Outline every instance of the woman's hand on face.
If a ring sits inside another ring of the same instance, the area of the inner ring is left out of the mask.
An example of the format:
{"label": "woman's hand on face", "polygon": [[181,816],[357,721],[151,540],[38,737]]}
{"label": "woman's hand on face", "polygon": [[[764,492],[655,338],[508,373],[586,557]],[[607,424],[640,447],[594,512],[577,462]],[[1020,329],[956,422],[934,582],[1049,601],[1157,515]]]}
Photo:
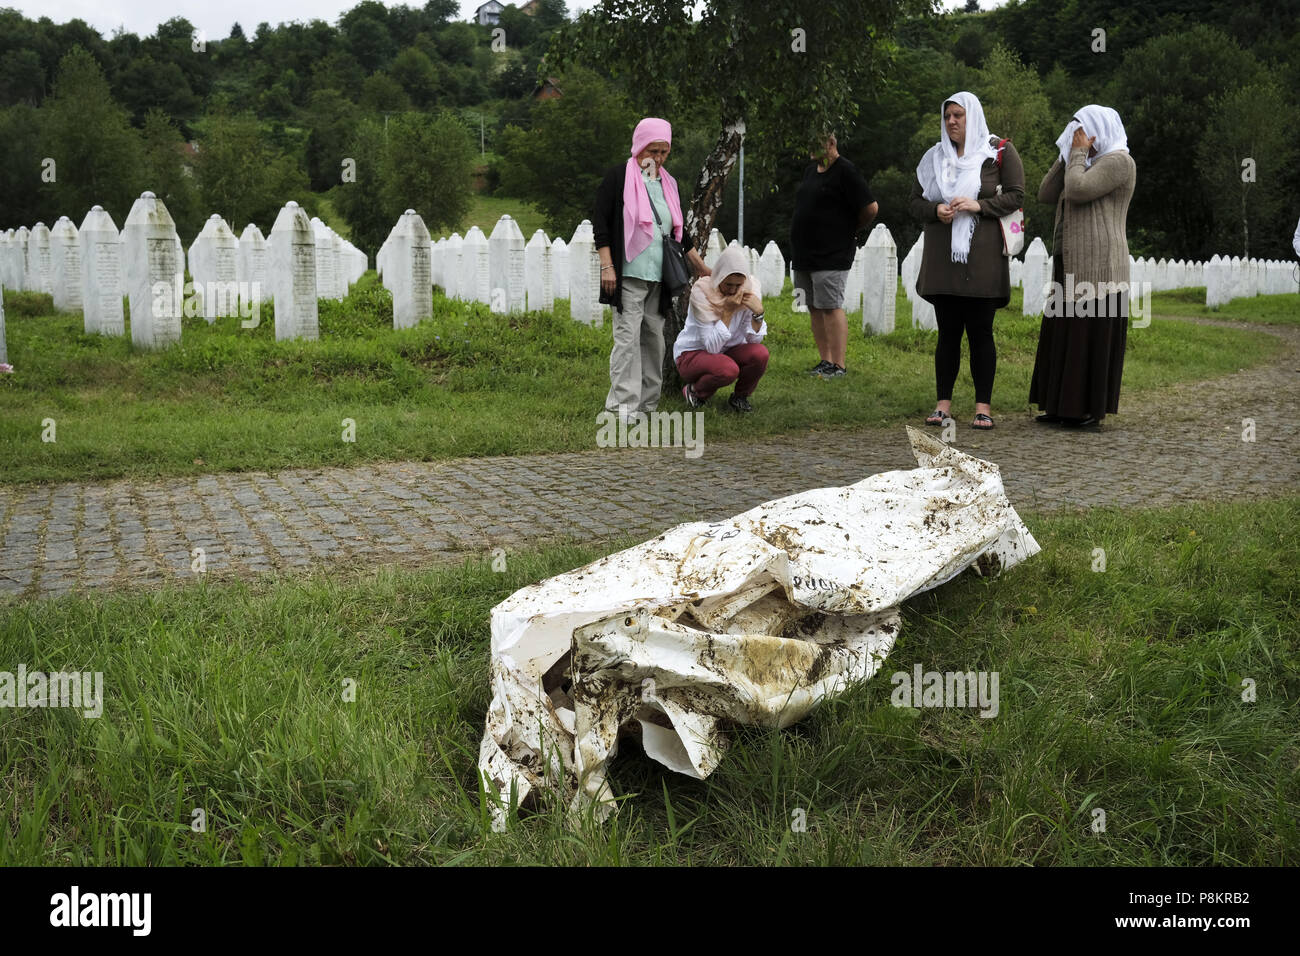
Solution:
{"label": "woman's hand on face", "polygon": [[1096,137],[1088,137],[1086,133],[1082,127],[1077,127],[1073,135],[1072,144],[1072,148],[1087,148],[1095,144]]}
{"label": "woman's hand on face", "polygon": [[752,312],[759,312],[762,307],[761,299],[751,291],[742,291],[740,306]]}
{"label": "woman's hand on face", "polygon": [[951,223],[955,214],[954,210],[948,203],[939,203],[937,207],[936,212],[939,220],[944,223]]}

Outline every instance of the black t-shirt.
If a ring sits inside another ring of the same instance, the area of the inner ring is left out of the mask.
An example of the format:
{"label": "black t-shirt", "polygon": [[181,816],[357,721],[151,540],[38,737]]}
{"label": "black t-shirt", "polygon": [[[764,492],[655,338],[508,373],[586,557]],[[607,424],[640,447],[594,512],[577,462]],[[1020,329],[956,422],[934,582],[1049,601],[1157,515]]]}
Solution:
{"label": "black t-shirt", "polygon": [[853,163],[840,156],[824,173],[818,173],[816,164],[810,164],[796,193],[791,235],[794,268],[804,271],[845,270],[851,267],[856,249],[855,235],[857,231],[860,211],[874,201],[867,180]]}

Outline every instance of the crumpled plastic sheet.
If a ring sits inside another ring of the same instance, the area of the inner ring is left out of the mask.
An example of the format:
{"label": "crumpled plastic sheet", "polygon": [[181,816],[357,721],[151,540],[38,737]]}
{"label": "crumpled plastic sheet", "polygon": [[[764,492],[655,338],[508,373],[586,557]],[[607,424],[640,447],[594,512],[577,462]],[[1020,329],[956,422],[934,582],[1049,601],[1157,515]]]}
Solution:
{"label": "crumpled plastic sheet", "polygon": [[604,820],[615,805],[605,776],[622,732],[638,732],[645,752],[672,770],[701,779],[713,771],[723,757],[729,723],[782,728],[806,716],[820,701],[876,674],[898,635],[902,601],[947,582],[969,566],[982,574],[998,574],[1041,550],[1005,495],[998,467],[907,427],[918,468],[876,474],[849,486],[811,490],[765,503],[726,521],[684,523],[644,543],[520,590],[494,608],[491,615],[491,700],[478,763],[483,784],[496,798],[494,825],[501,826],[511,798],[522,804],[537,792],[555,792],[574,814],[588,809]]}

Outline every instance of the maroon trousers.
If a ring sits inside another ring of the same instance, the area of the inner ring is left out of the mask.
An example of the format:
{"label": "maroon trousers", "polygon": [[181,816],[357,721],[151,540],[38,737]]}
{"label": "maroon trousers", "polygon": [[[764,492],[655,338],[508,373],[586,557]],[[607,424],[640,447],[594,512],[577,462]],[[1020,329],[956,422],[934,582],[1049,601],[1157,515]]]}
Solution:
{"label": "maroon trousers", "polygon": [[761,342],[734,346],[719,353],[697,350],[683,352],[675,363],[683,380],[691,384],[696,395],[702,400],[710,398],[718,389],[735,382],[734,394],[739,397],[747,397],[752,394],[765,371],[769,357],[769,350]]}

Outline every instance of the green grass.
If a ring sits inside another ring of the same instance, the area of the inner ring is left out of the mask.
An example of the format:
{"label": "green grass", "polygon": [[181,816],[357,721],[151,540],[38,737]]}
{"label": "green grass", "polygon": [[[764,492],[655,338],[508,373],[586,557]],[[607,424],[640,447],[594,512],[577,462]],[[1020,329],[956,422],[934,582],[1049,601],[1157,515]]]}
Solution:
{"label": "green grass", "polygon": [[[601,546],[561,547],[508,557],[508,571],[494,575],[487,561],[425,572],[382,571],[348,579],[324,576],[18,603],[0,615],[0,658],[10,668],[103,671],[105,706],[98,720],[73,711],[0,709],[0,865],[339,864],[971,864],[1280,865],[1300,855],[1300,655],[1299,498],[1263,502],[1029,519],[1044,552],[993,582],[966,575],[907,604],[901,637],[882,672],[787,730],[739,729],[717,772],[703,782],[672,774],[628,744],[612,766],[611,783],[625,800],[615,820],[570,832],[547,805],[498,835],[486,825],[474,780],[488,697],[488,609],[516,588],[605,553]],[[919,663],[927,670],[988,670],[1000,674],[1000,714],[893,708],[889,675]],[[794,809],[807,810],[807,833],[791,832]],[[1106,813],[1105,834],[1089,833],[1094,808]],[[1106,571],[1093,573],[1093,548],[1106,549]],[[191,829],[195,807],[206,811],[206,832]],[[1255,681],[1256,701],[1240,699],[1245,678]],[[341,699],[348,679],[356,681],[355,703]]]}
{"label": "green grass", "polygon": [[[319,342],[275,342],[270,309],[256,329],[240,329],[240,319],[185,319],[181,345],[157,352],[137,353],[127,337],[85,336],[80,314],[32,316],[28,300],[8,320],[9,357],[16,373],[0,377],[0,483],[198,474],[225,471],[594,449],[608,381],[611,327],[593,328],[570,321],[563,301],[553,314],[494,316],[484,306],[453,302],[435,294],[435,318],[413,329],[393,331],[390,295],[368,273],[344,303],[321,302]],[[899,331],[881,337],[850,336],[848,377],[830,383],[803,374],[816,361],[807,314],[794,313],[789,293],[767,302],[771,363],[755,397],[756,414],[740,419],[716,399],[705,411],[710,441],[920,420],[934,405],[933,333],[912,331],[906,300],[899,298]],[[1281,348],[1275,337],[1254,329],[1225,329],[1157,319],[1147,328],[1130,330],[1124,373],[1126,402],[1170,383],[1214,378],[1265,361]],[[1025,409],[1040,322],[1018,315],[1019,293],[995,321],[999,355],[994,415]],[[964,362],[955,393],[957,412],[972,409],[973,389]],[[355,421],[355,442],[342,441],[345,418]],[[662,408],[684,408],[682,397],[669,392]],[[41,440],[52,418],[55,442]]]}
{"label": "green grass", "polygon": [[[508,197],[497,197],[475,193],[469,211],[459,226],[453,230],[447,230],[432,237],[436,240],[440,236],[458,232],[463,236],[472,226],[477,225],[488,237],[502,215],[509,215],[515,219],[526,241],[539,229],[545,229],[544,215],[531,204]],[[563,235],[567,243],[571,235]],[[557,238],[548,232],[549,238]]]}
{"label": "green grass", "polygon": [[1155,315],[1202,316],[1228,320],[1268,324],[1300,324],[1300,294],[1286,294],[1234,299],[1227,304],[1216,309],[1208,308],[1205,304],[1205,288],[1189,288],[1155,293],[1153,297]]}

